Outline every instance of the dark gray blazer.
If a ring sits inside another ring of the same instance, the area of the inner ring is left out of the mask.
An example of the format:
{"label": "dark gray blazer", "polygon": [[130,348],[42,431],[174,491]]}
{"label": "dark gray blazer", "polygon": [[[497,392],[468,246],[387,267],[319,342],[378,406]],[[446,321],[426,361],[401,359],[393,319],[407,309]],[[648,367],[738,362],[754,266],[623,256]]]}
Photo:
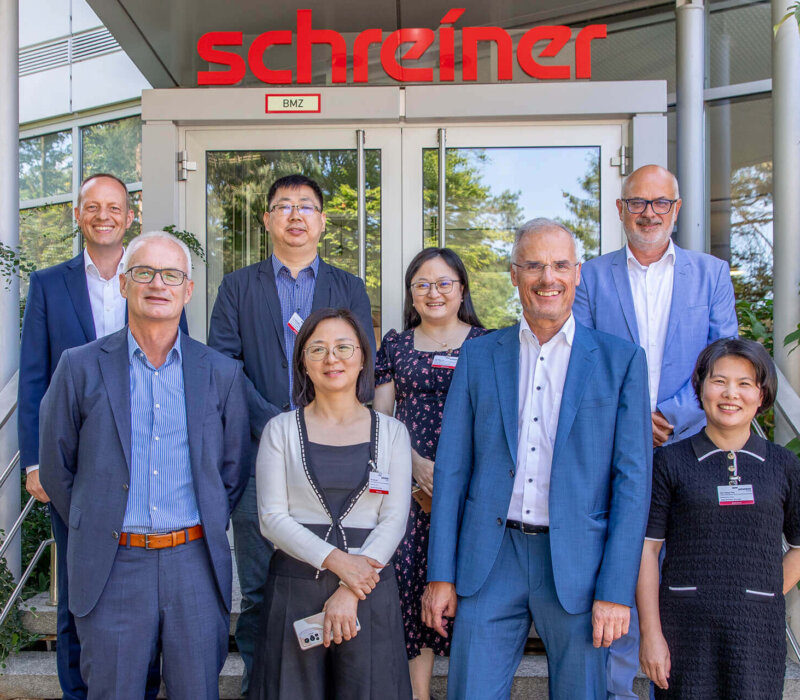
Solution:
{"label": "dark gray blazer", "polygon": [[[290,408],[288,369],[291,359],[286,356],[281,308],[270,258],[230,273],[223,278],[211,316],[208,343],[210,347],[243,363],[246,384],[252,439],[251,470],[254,464],[260,438],[266,423],[274,416]],[[364,283],[357,277],[320,259],[311,310],[329,307],[350,309],[362,325],[369,338],[374,362],[375,346],[370,304]]]}
{"label": "dark gray blazer", "polygon": [[[120,331],[83,346],[64,351],[41,405],[40,420],[41,441],[39,458],[41,482],[61,518],[70,525],[67,564],[69,582],[69,608],[76,617],[90,613],[104,589],[114,561],[127,504],[131,454],[131,413],[127,326]],[[232,568],[226,529],[231,513],[247,484],[249,451],[247,411],[244,381],[238,364],[184,335],[181,340],[188,433],[193,483],[206,543],[222,601],[229,611],[231,602]]]}

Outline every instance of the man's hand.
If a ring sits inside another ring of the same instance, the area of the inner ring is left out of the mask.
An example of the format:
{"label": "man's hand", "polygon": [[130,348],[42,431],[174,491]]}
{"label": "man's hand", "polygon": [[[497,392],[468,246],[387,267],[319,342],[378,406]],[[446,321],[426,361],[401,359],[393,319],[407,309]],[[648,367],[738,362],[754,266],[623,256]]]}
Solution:
{"label": "man's hand", "polygon": [[595,600],[592,609],[593,643],[594,648],[609,647],[613,641],[628,633],[630,617],[630,607],[610,602]]}
{"label": "man's hand", "polygon": [[664,444],[674,432],[674,426],[669,423],[663,414],[659,411],[656,411],[651,414],[652,423],[653,443],[653,447],[658,447]]}
{"label": "man's hand", "polygon": [[457,597],[454,583],[437,581],[428,583],[422,598],[422,619],[424,623],[445,638],[449,636],[445,628],[446,623],[444,617],[455,617],[457,606]]}
{"label": "man's hand", "polygon": [[643,671],[659,688],[668,689],[668,680],[671,668],[671,661],[669,649],[663,634],[653,635],[643,635],[640,640],[639,660]]}
{"label": "man's hand", "polygon": [[434,462],[419,455],[416,451],[412,449],[412,474],[414,479],[421,489],[430,496],[432,496],[433,486],[433,480]]}
{"label": "man's hand", "polygon": [[40,483],[39,469],[27,472],[26,477],[25,486],[28,493],[41,503],[48,503],[50,500]]}

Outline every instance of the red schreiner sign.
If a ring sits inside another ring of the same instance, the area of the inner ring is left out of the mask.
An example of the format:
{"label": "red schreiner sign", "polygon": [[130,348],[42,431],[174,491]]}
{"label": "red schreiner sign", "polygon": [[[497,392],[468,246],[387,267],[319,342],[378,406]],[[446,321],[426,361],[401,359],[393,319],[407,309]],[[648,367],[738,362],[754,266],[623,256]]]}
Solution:
{"label": "red schreiner sign", "polygon": [[[245,77],[248,65],[253,75],[261,82],[274,85],[307,84],[312,83],[312,46],[326,44],[331,48],[332,83],[347,83],[348,49],[344,37],[333,29],[312,29],[312,10],[298,10],[296,32],[289,30],[275,30],[262,33],[251,42],[246,61],[243,56],[217,47],[243,45],[243,32],[208,32],[198,39],[197,47],[200,57],[209,63],[229,67],[220,71],[197,71],[197,85],[234,85]],[[381,65],[388,76],[400,82],[434,82],[434,68],[407,65],[420,59],[436,40],[436,32],[428,28],[405,28],[388,33],[385,38],[383,30],[377,28],[364,30],[356,36],[352,49],[353,83],[368,83],[368,54],[371,46],[379,44]],[[461,31],[461,50],[462,80],[477,81],[477,42],[495,42],[497,57],[497,80],[512,80],[514,47],[511,36],[503,28],[487,26],[456,29],[454,25],[464,12],[464,7],[448,10],[439,24],[439,82],[455,81],[455,31]],[[543,80],[567,80],[572,77],[570,64],[541,64],[536,59],[555,57],[572,38],[572,30],[566,26],[536,26],[521,36],[516,47],[516,59],[521,69],[531,77]],[[606,37],[606,24],[584,26],[575,37],[575,79],[591,78],[591,40]],[[272,69],[265,64],[265,50],[274,45],[291,45],[294,41],[296,48],[296,71],[293,77],[291,69]],[[533,51],[536,43],[548,41],[545,47],[534,56]],[[407,44],[411,45],[398,61],[398,48]]]}

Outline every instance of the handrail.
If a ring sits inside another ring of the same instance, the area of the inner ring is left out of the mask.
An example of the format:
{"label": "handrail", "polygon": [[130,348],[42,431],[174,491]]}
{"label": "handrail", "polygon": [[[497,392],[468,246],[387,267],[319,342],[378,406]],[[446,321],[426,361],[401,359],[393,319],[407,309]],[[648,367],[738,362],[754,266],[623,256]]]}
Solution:
{"label": "handrail", "polygon": [[0,490],[10,474],[14,472],[20,460],[20,453],[18,450],[0,477]]}
{"label": "handrail", "polygon": [[0,548],[0,560],[4,557],[6,551],[19,530],[24,520],[32,509],[36,502],[35,498],[31,497],[28,501],[25,507],[7,535]]}
{"label": "handrail", "polygon": [[778,379],[778,386],[775,407],[795,436],[800,436],[800,397],[794,390],[790,382],[781,371],[776,367]]}
{"label": "handrail", "polygon": [[13,608],[17,600],[21,593],[24,586],[41,556],[45,548],[50,545],[55,545],[55,538],[50,538],[41,542],[19,582],[9,598],[0,615],[0,625],[1,627]]}
{"label": "handrail", "polygon": [[17,370],[12,376],[0,392],[0,427],[1,429],[13,414],[17,406],[18,385],[19,371]]}

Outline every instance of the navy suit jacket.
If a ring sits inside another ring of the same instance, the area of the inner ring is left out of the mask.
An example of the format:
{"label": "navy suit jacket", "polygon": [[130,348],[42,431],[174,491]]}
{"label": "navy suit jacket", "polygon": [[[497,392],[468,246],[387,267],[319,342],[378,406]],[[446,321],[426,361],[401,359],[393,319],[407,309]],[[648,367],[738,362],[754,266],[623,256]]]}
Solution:
{"label": "navy suit jacket", "polygon": [[[656,407],[675,428],[668,442],[673,442],[693,435],[705,425],[705,415],[696,399],[691,383],[691,378],[698,355],[710,343],[720,338],[738,336],[738,324],[729,267],[726,262],[707,254],[685,250],[675,245],[674,278],[670,311],[663,355]],[[573,310],[576,319],[583,324],[639,344],[640,340],[627,266],[626,247],[591,260],[583,264]]]}
{"label": "navy suit jacket", "polygon": [[[69,526],[67,554],[70,611],[77,616],[84,616],[94,608],[107,582],[117,551],[127,504],[130,479],[131,439],[130,367],[126,328],[83,346],[64,351],[41,405],[41,432],[48,438],[42,442],[39,458],[41,482],[60,516]],[[188,437],[193,484],[207,547],[222,602],[230,611],[232,576],[230,549],[226,531],[230,515],[243,491],[248,479],[249,435],[245,389],[240,365],[184,335],[181,340]]]}
{"label": "navy suit jacket", "polygon": [[[570,614],[586,613],[597,599],[632,606],[650,501],[652,441],[644,350],[629,342],[576,324],[563,392],[552,462],[549,495],[551,557],[556,589],[561,606]],[[502,542],[515,477],[518,438],[519,324],[464,343],[447,398],[435,463],[432,516],[428,557],[428,580],[454,582],[459,596],[471,596],[480,590],[493,567]]]}
{"label": "navy suit jacket", "polygon": [[[251,431],[253,440],[251,471],[254,466],[259,441],[265,425],[273,416],[290,409],[288,368],[292,358],[287,358],[284,343],[283,319],[271,260],[267,259],[230,273],[223,278],[211,316],[208,343],[210,347],[243,363],[247,389]],[[359,278],[320,259],[312,303],[312,311],[328,307],[350,309],[362,325],[369,339],[373,362],[375,354],[375,344],[370,304],[364,283]]]}
{"label": "navy suit jacket", "polygon": [[[39,443],[39,408],[62,353],[67,349],[85,344],[96,339],[96,335],[85,273],[83,251],[73,259],[31,274],[22,330],[18,394],[18,432],[20,455],[20,463],[23,468],[38,463]],[[188,335],[185,313],[181,316],[181,330]]]}

